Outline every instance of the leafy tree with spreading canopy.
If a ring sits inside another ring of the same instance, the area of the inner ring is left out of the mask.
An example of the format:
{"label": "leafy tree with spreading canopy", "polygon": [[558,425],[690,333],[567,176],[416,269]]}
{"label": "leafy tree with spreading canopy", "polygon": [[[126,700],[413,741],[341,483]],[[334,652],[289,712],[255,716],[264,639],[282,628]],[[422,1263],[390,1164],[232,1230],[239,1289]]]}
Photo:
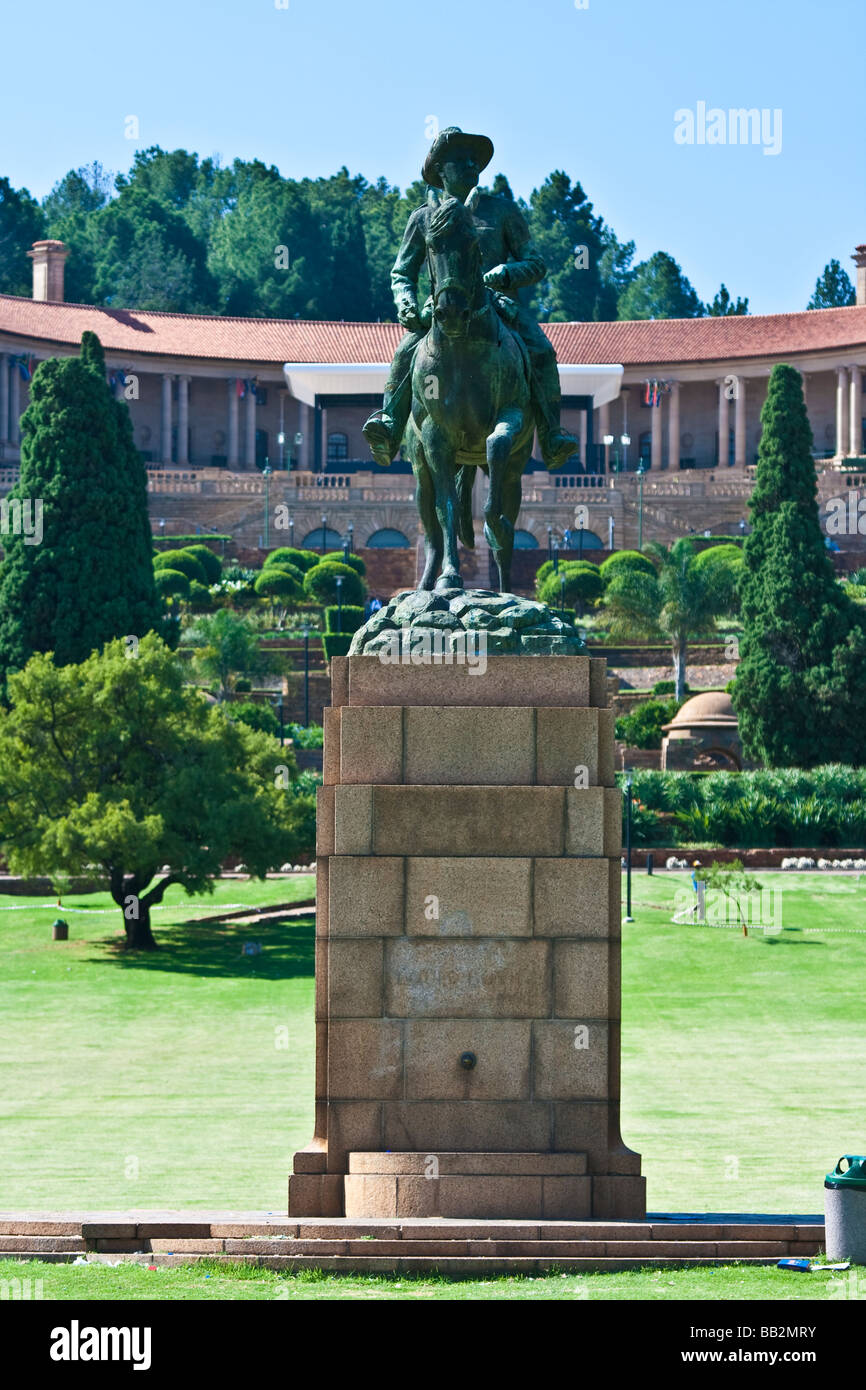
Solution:
{"label": "leafy tree with spreading canopy", "polygon": [[730,610],[733,599],[729,578],[723,566],[699,565],[693,543],[683,537],[668,548],[656,542],[649,543],[645,549],[655,562],[654,574],[648,574],[637,568],[625,568],[608,583],[605,593],[605,606],[610,619],[610,631],[613,638],[640,641],[659,639],[667,641],[671,646],[676,699],[683,700],[687,676],[688,643],[693,636],[715,633],[715,618]]}
{"label": "leafy tree with spreading canopy", "polygon": [[751,529],[743,546],[744,567],[740,590],[743,636],[732,696],[746,755],[769,766],[811,767],[831,762],[860,763],[866,758],[866,630],[860,610],[837,583],[820,526],[812,437],[799,372],[784,363],[773,368],[761,416],[762,429],[754,489],[750,502]]}
{"label": "leafy tree with spreading canopy", "polygon": [[268,652],[261,647],[256,632],[244,617],[227,609],[222,609],[214,614],[201,616],[186,634],[186,640],[194,649],[194,667],[208,681],[216,681],[218,686],[217,697],[221,703],[234,691],[237,676],[261,676],[278,671],[280,663],[276,653]]}
{"label": "leafy tree with spreading canopy", "polygon": [[22,417],[21,472],[10,498],[41,500],[43,537],[40,544],[29,544],[23,534],[4,536],[5,559],[0,569],[0,681],[9,670],[23,667],[34,652],[52,651],[57,664],[81,661],[112,638],[163,630],[163,611],[155,590],[145,470],[134,444],[127,404],[116,400],[107,384],[101,346],[95,334],[84,333],[80,357],[42,360],[34,373],[29,406]]}
{"label": "leafy tree with spreading canopy", "polygon": [[310,848],[301,831],[308,809],[291,788],[297,773],[292,755],[267,735],[231,721],[185,683],[181,663],[154,633],[142,639],[133,658],[126,643],[116,640],[78,665],[56,666],[48,653],[37,655],[9,681],[10,707],[0,711],[0,845],[13,872],[28,876],[46,875],[54,880],[98,873],[122,913],[127,949],[155,950],[150,914],[172,884],[180,884],[189,895],[211,893],[223,859],[238,854],[257,878]]}

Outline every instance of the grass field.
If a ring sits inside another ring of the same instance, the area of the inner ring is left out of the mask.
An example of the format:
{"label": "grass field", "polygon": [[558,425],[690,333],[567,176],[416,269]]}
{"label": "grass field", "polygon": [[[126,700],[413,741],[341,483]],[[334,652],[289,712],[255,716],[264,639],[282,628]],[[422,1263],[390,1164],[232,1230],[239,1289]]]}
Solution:
{"label": "grass field", "polygon": [[[0,1110],[0,1209],[196,1207],[283,1210],[291,1154],[312,1132],[313,1058],[312,924],[196,924],[195,918],[232,905],[282,901],[310,894],[309,877],[263,883],[221,882],[213,898],[191,899],[172,889],[153,926],[163,948],[152,956],[126,957],[118,950],[123,923],[105,895],[63,901],[72,940],[52,943],[51,923],[58,912],[51,900],[0,897],[2,1007],[0,1053],[4,1075]],[[670,923],[674,894],[688,885],[687,874],[635,875],[635,922],[623,928],[623,1134],[642,1154],[651,1211],[810,1213],[823,1209],[822,1176],[842,1152],[866,1152],[864,1012],[866,888],[855,876],[765,873],[760,882],[780,894],[782,931],[776,936]],[[243,954],[247,941],[261,942],[261,955]]]}
{"label": "grass field", "polygon": [[228,1266],[204,1262],[183,1267],[150,1269],[133,1264],[75,1266],[34,1262],[2,1262],[0,1279],[30,1280],[31,1297],[38,1292],[46,1300],[198,1301],[351,1300],[466,1300],[661,1301],[691,1299],[714,1302],[740,1300],[807,1301],[866,1299],[866,1277],[861,1270],[835,1274],[785,1272],[773,1267],[735,1266],[669,1270],[639,1270],[620,1273],[452,1280],[426,1277],[378,1278],[367,1276],[335,1276],[313,1271],[291,1276],[240,1265]]}

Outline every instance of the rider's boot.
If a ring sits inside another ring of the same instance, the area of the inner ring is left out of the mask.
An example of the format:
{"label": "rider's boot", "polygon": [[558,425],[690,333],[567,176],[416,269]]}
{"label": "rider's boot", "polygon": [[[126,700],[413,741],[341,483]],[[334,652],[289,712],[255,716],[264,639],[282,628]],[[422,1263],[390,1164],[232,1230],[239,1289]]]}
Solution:
{"label": "rider's boot", "polygon": [[535,409],[537,430],[544,463],[548,470],[559,468],[571,457],[579,452],[579,443],[576,437],[561,427],[560,410],[561,400],[558,375],[555,359],[545,364],[533,363],[532,382],[533,405]]}
{"label": "rider's boot", "polygon": [[386,386],[382,409],[375,410],[361,428],[376,463],[383,467],[389,467],[399,449],[411,410],[411,375],[407,373],[395,387],[389,382]]}

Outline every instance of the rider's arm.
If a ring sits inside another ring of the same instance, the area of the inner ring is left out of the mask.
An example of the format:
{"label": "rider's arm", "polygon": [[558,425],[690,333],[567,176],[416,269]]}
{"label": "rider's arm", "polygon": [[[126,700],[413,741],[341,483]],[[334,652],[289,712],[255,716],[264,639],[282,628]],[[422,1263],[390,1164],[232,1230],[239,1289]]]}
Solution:
{"label": "rider's arm", "polygon": [[425,208],[418,208],[409,218],[400,249],[391,272],[391,284],[398,313],[402,303],[408,303],[417,306],[418,278],[426,256],[426,242],[423,223]]}
{"label": "rider's arm", "polygon": [[509,211],[504,227],[505,242],[509,257],[505,263],[508,274],[508,290],[514,290],[536,283],[542,279],[546,273],[545,264],[532,242],[528,225],[519,207],[515,203]]}

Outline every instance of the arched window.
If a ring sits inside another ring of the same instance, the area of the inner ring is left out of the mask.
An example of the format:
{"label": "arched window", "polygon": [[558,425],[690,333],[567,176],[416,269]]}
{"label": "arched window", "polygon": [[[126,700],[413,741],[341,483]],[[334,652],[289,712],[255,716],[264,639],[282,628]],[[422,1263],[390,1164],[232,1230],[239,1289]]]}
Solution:
{"label": "arched window", "polygon": [[394,528],[381,528],[372,534],[365,543],[368,548],[408,548],[410,543],[405,534]]}
{"label": "arched window", "polygon": [[[596,533],[584,528],[582,546],[583,550],[600,549],[605,547],[601,539]],[[581,549],[580,531],[573,528],[570,532],[570,544],[568,548],[570,554]]]}
{"label": "arched window", "polygon": [[302,544],[304,548],[315,550],[328,550],[342,548],[343,538],[339,533],[329,527],[318,526],[303,537]]}
{"label": "arched window", "polygon": [[346,434],[341,432],[329,432],[327,443],[327,466],[344,464],[348,458],[348,438]]}
{"label": "arched window", "polygon": [[514,549],[533,549],[538,548],[539,543],[536,537],[530,532],[524,529],[517,528],[514,533]]}

